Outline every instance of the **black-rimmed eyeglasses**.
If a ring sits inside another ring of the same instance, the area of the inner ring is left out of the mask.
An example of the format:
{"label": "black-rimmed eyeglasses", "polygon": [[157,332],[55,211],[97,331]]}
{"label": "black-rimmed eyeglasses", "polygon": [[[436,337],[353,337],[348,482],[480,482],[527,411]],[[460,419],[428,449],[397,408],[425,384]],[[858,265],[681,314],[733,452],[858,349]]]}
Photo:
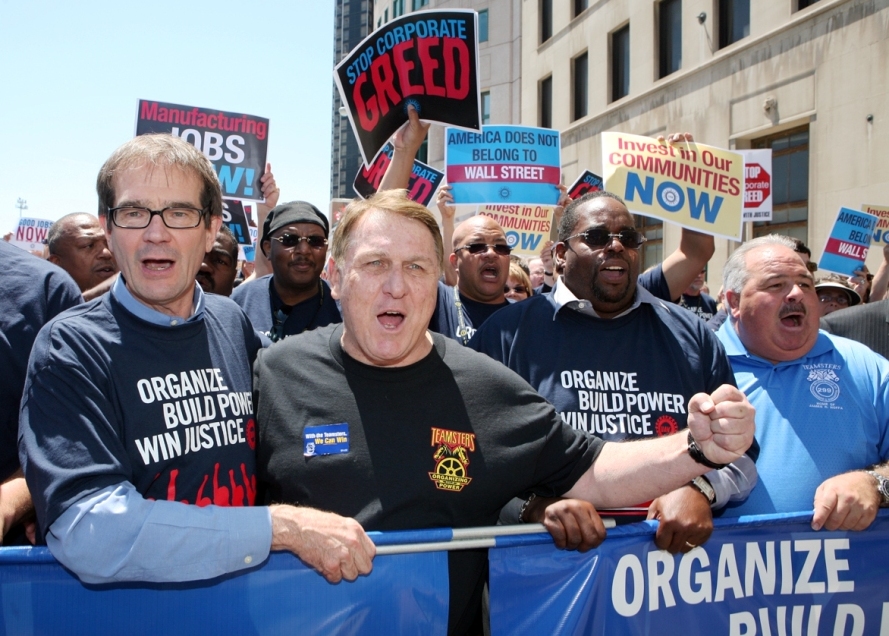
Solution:
{"label": "black-rimmed eyeglasses", "polygon": [[310,248],[318,250],[323,248],[328,244],[328,240],[324,237],[315,235],[305,236],[301,236],[293,234],[285,234],[278,237],[272,237],[272,239],[280,242],[285,249],[292,249],[297,247],[301,241],[305,241]]}
{"label": "black-rimmed eyeglasses", "polygon": [[167,207],[160,210],[153,210],[143,207],[124,206],[110,209],[109,214],[114,225],[121,228],[132,229],[144,229],[150,225],[152,218],[156,215],[160,216],[165,226],[171,229],[190,229],[198,226],[207,210],[188,207]]}
{"label": "black-rimmed eyeglasses", "polygon": [[593,228],[566,238],[562,243],[566,243],[571,239],[583,236],[582,241],[592,249],[600,249],[611,244],[615,238],[627,249],[638,249],[647,239],[643,234],[635,230],[623,230],[617,233],[611,233],[604,229]]}

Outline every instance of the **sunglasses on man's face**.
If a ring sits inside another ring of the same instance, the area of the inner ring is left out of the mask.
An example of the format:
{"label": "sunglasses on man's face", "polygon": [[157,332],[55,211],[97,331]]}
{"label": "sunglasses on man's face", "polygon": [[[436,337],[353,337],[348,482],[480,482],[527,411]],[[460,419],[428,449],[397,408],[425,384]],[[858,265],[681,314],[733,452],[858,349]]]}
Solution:
{"label": "sunglasses on man's face", "polygon": [[328,244],[328,240],[324,237],[315,235],[307,236],[302,236],[285,233],[279,237],[272,237],[274,240],[279,241],[284,248],[289,249],[295,248],[301,241],[305,241],[308,245],[310,247],[317,250],[323,248]]}
{"label": "sunglasses on man's face", "polygon": [[508,284],[504,288],[504,294],[507,294],[511,292],[519,294],[527,294],[528,292],[527,288],[523,285],[518,285],[514,287],[510,287]]}
{"label": "sunglasses on man's face", "polygon": [[512,248],[505,244],[496,244],[472,243],[457,248],[455,251],[465,250],[474,255],[481,254],[487,252],[490,247],[498,256],[509,256],[511,252]]}
{"label": "sunglasses on man's face", "polygon": [[566,238],[563,242],[567,244],[570,239],[581,237],[582,241],[592,249],[600,249],[610,245],[616,238],[626,249],[638,249],[647,239],[643,234],[635,230],[623,230],[617,233],[610,233],[607,229],[597,228],[592,228],[585,231]]}

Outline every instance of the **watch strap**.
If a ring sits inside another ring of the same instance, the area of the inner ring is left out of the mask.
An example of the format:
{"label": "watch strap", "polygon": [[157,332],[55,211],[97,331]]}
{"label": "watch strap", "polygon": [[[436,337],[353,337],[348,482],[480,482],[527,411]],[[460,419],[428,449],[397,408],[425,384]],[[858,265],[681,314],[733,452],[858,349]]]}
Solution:
{"label": "watch strap", "polygon": [[877,482],[876,487],[881,499],[880,503],[881,507],[889,507],[889,479],[873,470],[864,471],[869,475],[875,478]]}
{"label": "watch strap", "polygon": [[708,480],[703,476],[699,476],[690,482],[690,485],[706,497],[711,506],[716,502],[716,495],[715,490]]}
{"label": "watch strap", "polygon": [[712,469],[721,469],[729,464],[718,464],[708,459],[701,448],[699,447],[690,430],[688,431],[688,452],[692,459],[696,462]]}

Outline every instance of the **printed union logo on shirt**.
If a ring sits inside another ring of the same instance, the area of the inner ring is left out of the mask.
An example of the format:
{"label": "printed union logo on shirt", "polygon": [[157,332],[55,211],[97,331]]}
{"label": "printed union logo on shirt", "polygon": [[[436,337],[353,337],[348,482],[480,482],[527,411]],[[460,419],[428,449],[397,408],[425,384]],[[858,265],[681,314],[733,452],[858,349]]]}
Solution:
{"label": "printed union logo on shirt", "polygon": [[459,492],[473,480],[468,475],[468,468],[470,461],[468,453],[475,451],[475,434],[436,428],[432,427],[431,432],[431,445],[437,449],[432,456],[435,463],[434,471],[428,473],[430,478],[435,484],[437,489]]}
{"label": "printed union logo on shirt", "polygon": [[304,429],[304,456],[308,457],[325,455],[349,453],[349,432],[347,422],[318,426],[309,426]]}

